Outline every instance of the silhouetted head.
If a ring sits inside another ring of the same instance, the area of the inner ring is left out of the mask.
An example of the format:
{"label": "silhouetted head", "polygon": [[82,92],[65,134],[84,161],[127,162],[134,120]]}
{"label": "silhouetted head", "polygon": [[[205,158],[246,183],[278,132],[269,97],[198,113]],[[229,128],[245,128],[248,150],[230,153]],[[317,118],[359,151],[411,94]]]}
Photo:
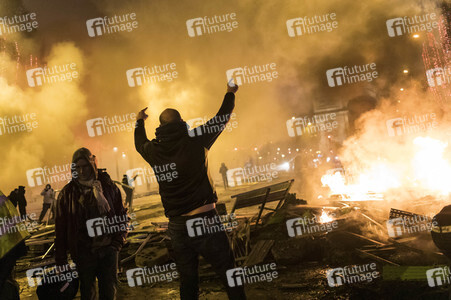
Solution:
{"label": "silhouetted head", "polygon": [[160,124],[161,125],[165,125],[171,123],[179,122],[182,121],[181,115],[180,114],[177,110],[169,108],[167,108],[161,113],[159,118]]}

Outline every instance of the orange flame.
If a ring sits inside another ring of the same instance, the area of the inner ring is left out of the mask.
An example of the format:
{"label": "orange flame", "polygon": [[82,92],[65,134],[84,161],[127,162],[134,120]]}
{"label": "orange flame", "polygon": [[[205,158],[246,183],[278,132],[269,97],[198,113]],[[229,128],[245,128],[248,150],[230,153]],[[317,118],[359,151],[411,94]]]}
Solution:
{"label": "orange flame", "polygon": [[319,219],[319,222],[322,223],[328,223],[333,221],[333,218],[327,214],[327,212],[323,210],[321,215]]}

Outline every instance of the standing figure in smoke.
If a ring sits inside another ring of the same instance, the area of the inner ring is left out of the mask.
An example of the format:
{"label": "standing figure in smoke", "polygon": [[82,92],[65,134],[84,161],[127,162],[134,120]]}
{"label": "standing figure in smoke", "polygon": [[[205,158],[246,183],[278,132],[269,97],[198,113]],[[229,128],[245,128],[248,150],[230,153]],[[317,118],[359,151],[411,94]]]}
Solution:
{"label": "standing figure in smoke", "polygon": [[27,215],[26,210],[27,203],[25,195],[25,186],[19,186],[18,190],[17,201],[18,206],[20,215],[24,221],[25,220],[27,219]]}
{"label": "standing figure in smoke", "polygon": [[14,206],[15,207],[17,208],[18,202],[18,195],[19,191],[17,188],[15,189],[9,194],[8,198]]}
{"label": "standing figure in smoke", "polygon": [[[181,299],[198,299],[199,295],[198,280],[198,259],[200,254],[211,264],[225,286],[229,299],[246,299],[243,286],[230,287],[227,280],[226,271],[235,267],[234,257],[226,233],[222,231],[210,232],[204,227],[200,228],[195,222],[208,219],[219,220],[215,204],[218,200],[214,185],[208,169],[208,152],[228,122],[235,105],[235,96],[238,86],[228,86],[222,105],[215,117],[197,129],[191,130],[183,120],[177,110],[168,108],[162,112],[159,118],[160,125],[156,130],[156,138],[150,141],[147,137],[144,124],[148,116],[145,112],[147,108],[140,111],[137,117],[137,125],[135,131],[135,148],[151,166],[157,176],[159,187],[159,191],[166,215],[169,219],[168,232],[170,236],[176,263],[180,276],[180,293]],[[165,180],[169,175],[172,180]]]}
{"label": "standing figure in smoke", "polygon": [[45,188],[41,193],[41,194],[43,197],[43,207],[41,213],[39,217],[39,223],[41,223],[43,218],[44,218],[49,208],[51,208],[52,205],[55,197],[54,190],[52,189],[50,184],[47,184]]}
{"label": "standing figure in smoke", "polygon": [[226,189],[228,188],[228,184],[227,173],[228,169],[225,164],[226,163],[222,163],[220,168],[219,171],[219,172],[222,176],[224,187]]}
{"label": "standing figure in smoke", "polygon": [[[95,156],[86,148],[80,148],[74,153],[72,161],[72,179],[61,191],[58,197],[55,224],[56,240],[55,238],[56,262],[58,266],[67,266],[67,251],[76,265],[80,282],[81,300],[87,300],[96,299],[96,276],[98,281],[100,299],[116,299],[117,280],[118,254],[125,242],[127,234],[127,212],[123,205],[120,191],[105,171],[98,170]],[[112,225],[120,230],[108,230],[107,222]],[[119,224],[111,224],[113,219],[118,220]]]}
{"label": "standing figure in smoke", "polygon": [[125,202],[128,208],[130,212],[132,208],[132,203],[134,191],[134,187],[132,186],[132,182],[136,180],[137,175],[134,177],[130,179],[129,178],[127,174],[124,174],[123,176],[122,183],[122,187],[126,195],[126,199]]}

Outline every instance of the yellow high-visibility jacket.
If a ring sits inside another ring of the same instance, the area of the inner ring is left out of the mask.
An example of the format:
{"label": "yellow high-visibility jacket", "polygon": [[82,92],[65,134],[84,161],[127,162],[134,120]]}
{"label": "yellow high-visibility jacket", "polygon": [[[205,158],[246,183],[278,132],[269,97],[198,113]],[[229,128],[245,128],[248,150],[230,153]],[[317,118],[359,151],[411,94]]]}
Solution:
{"label": "yellow high-visibility jacket", "polygon": [[18,213],[16,209],[13,205],[4,194],[0,190],[0,259],[20,242],[30,236],[30,235],[25,224],[20,218]]}

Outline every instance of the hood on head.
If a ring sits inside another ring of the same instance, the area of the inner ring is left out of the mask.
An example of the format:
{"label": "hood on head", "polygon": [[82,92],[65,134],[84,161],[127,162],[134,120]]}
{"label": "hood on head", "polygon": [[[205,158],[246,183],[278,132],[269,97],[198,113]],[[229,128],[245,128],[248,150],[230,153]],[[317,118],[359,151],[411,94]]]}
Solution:
{"label": "hood on head", "polygon": [[162,125],[157,128],[156,129],[155,136],[156,134],[156,139],[163,142],[170,142],[177,141],[182,137],[188,134],[188,130],[187,123],[183,121],[179,121],[181,122],[175,122]]}
{"label": "hood on head", "polygon": [[90,164],[92,168],[95,178],[96,180],[97,178],[97,172],[98,174],[96,157],[93,155],[89,149],[82,147],[75,151],[72,158],[71,171],[72,169],[72,178],[74,179],[78,179],[78,177],[76,173],[75,164],[76,164],[78,160],[83,159],[87,160]]}

